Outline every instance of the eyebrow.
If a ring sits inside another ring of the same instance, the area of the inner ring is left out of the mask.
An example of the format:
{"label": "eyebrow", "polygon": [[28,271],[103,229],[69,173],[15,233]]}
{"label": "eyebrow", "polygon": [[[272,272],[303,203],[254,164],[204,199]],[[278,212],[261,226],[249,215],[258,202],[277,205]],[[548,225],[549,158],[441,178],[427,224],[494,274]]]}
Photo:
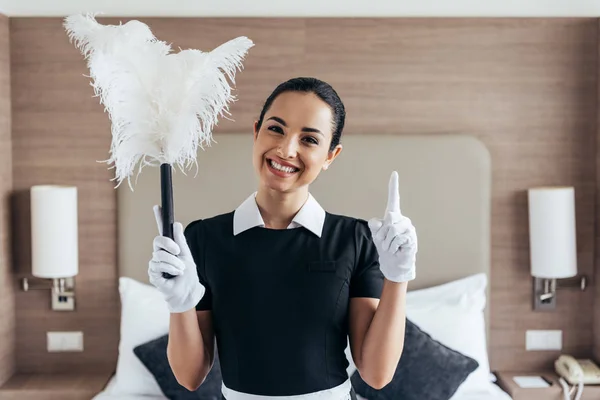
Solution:
{"label": "eyebrow", "polygon": [[[303,127],[302,130],[304,132],[308,132],[317,133],[323,136],[324,137],[325,135],[319,130],[315,128],[305,127]],[[287,127],[287,126],[286,122],[282,119],[276,116],[273,116],[269,118],[266,120],[274,120],[279,123],[285,127]]]}

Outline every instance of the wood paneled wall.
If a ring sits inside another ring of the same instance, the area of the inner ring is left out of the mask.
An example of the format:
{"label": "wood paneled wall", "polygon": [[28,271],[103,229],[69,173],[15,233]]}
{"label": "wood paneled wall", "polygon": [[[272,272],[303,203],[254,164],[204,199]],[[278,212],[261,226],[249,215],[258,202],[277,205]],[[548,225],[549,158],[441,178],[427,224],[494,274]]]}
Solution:
{"label": "wood paneled wall", "polygon": [[[29,200],[28,190],[34,184],[61,184],[78,186],[79,250],[80,273],[76,280],[76,312],[54,312],[50,310],[50,291],[41,290],[16,293],[16,317],[17,367],[20,372],[58,372],[111,369],[116,365],[119,330],[119,300],[117,288],[116,250],[116,199],[110,172],[96,161],[107,159],[110,142],[110,124],[98,102],[92,98],[93,92],[82,74],[86,73],[85,63],[67,39],[59,19],[11,19],[11,57],[13,96],[13,184],[15,192],[15,221],[13,234],[20,245],[13,249],[15,265],[19,276],[26,276],[31,272]],[[84,353],[47,353],[46,348],[46,331],[84,331]]]}
{"label": "wood paneled wall", "polygon": [[[179,47],[210,49],[238,35],[247,35],[256,42],[237,81],[238,102],[230,108],[235,121],[221,120],[216,134],[250,129],[265,99],[278,83],[294,76],[315,76],[332,83],[346,104],[348,114],[345,134],[387,133],[391,134],[466,133],[481,139],[491,151],[493,166],[491,309],[491,362],[494,369],[527,370],[550,366],[558,352],[525,352],[526,329],[563,329],[564,352],[580,356],[592,351],[592,308],[595,290],[561,292],[556,312],[536,313],[531,310],[526,189],[538,185],[572,185],[576,187],[579,263],[581,273],[593,275],[596,174],[596,128],[598,67],[598,19],[157,19],[145,19],[158,37]],[[114,365],[117,353],[119,304],[116,287],[116,206],[110,171],[95,161],[107,158],[110,139],[109,122],[83,74],[88,73],[82,58],[66,38],[59,19],[14,19],[12,25],[14,188],[24,190],[36,183],[58,183],[78,185],[80,192],[81,272],[77,279],[77,313],[49,313],[47,293],[17,293],[17,349],[19,370],[40,371]],[[84,354],[50,354],[45,352],[45,332],[53,329],[85,331]],[[28,272],[26,244],[16,252],[18,270]],[[24,199],[19,219],[26,220]]]}
{"label": "wood paneled wall", "polygon": [[15,330],[14,297],[14,280],[10,252],[10,195],[12,187],[12,163],[11,120],[10,81],[9,20],[6,16],[0,15],[0,193],[1,199],[0,218],[0,385],[11,376],[15,368]]}

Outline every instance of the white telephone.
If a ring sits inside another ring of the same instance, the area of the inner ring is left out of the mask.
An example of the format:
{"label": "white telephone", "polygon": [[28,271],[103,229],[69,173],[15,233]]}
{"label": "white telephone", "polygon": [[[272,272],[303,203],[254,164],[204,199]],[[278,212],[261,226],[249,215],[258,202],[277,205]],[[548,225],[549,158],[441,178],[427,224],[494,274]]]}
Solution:
{"label": "white telephone", "polygon": [[600,384],[600,368],[594,364],[590,359],[583,359],[577,360],[573,357],[566,355],[562,355],[555,361],[555,367],[557,374],[563,377],[571,384],[579,384],[580,382],[584,384],[592,384],[590,385]]}
{"label": "white telephone", "polygon": [[[582,396],[584,384],[588,384],[592,385],[596,384],[600,384],[600,368],[594,364],[590,359],[580,359],[578,360],[571,356],[565,355],[561,355],[555,362],[555,370],[560,377],[559,382],[563,389],[564,400],[569,400],[577,386],[577,391],[575,396],[575,400],[579,400]],[[574,387],[568,388],[567,380]]]}

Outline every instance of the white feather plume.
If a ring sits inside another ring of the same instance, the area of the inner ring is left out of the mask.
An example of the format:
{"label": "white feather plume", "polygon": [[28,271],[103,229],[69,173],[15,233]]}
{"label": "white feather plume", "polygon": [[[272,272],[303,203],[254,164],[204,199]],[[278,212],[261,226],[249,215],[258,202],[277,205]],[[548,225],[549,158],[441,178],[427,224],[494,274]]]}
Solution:
{"label": "white feather plume", "polygon": [[86,58],[94,91],[109,114],[112,124],[111,156],[106,162],[114,165],[117,186],[130,177],[137,166],[139,174],[145,165],[173,164],[184,170],[195,164],[198,148],[211,145],[213,128],[217,123],[219,117],[228,112],[228,103],[235,100],[228,80],[235,84],[235,73],[243,67],[242,62],[245,55],[254,44],[249,38],[241,37],[228,41],[209,52],[191,49],[171,53],[171,46],[155,37],[148,26],[141,22],[133,20],[121,25],[102,25],[97,22],[94,14],[68,16],[65,20],[64,26],[70,39]]}

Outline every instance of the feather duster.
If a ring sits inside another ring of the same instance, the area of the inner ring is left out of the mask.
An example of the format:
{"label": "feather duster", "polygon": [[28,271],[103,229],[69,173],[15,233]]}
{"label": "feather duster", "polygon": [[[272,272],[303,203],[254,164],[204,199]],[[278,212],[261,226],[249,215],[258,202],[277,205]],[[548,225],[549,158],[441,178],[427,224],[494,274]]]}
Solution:
{"label": "feather duster", "polygon": [[[112,141],[110,151],[110,157],[106,162],[114,165],[117,188],[126,178],[132,191],[131,176],[137,167],[139,174],[144,166],[161,166],[162,235],[173,238],[173,205],[172,172],[173,166],[177,166],[183,171],[196,163],[197,150],[212,143],[212,129],[218,123],[218,118],[228,112],[228,103],[235,100],[229,82],[235,83],[235,72],[242,69],[242,60],[253,44],[247,37],[239,37],[229,41],[208,52],[190,49],[172,53],[170,45],[156,38],[148,26],[136,19],[120,25],[103,25],[97,22],[93,14],[67,16],[64,21],[64,27],[72,43],[79,49],[86,59],[95,94],[99,98],[111,120]],[[164,278],[173,278],[169,274],[163,273]]]}
{"label": "feather duster", "polygon": [[182,171],[195,164],[198,150],[212,143],[212,130],[219,117],[228,112],[228,103],[235,100],[228,79],[234,84],[235,72],[242,69],[242,60],[253,44],[247,37],[239,37],[223,44],[209,52],[190,49],[172,53],[170,45],[156,38],[148,26],[134,19],[122,25],[103,25],[97,22],[93,14],[68,16],[63,23],[70,39],[86,58],[94,90],[112,120],[112,142],[110,150],[111,157],[106,162],[113,165],[118,188],[124,179],[129,179],[138,166],[138,174],[145,165],[176,164]]}

